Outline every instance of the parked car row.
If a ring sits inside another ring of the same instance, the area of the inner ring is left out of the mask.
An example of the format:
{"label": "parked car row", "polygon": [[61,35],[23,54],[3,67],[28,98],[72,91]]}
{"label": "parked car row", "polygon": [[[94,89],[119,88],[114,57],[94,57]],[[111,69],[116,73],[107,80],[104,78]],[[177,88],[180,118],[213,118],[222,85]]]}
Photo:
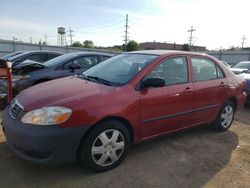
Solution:
{"label": "parked car row", "polygon": [[[109,170],[120,164],[126,156],[131,144],[138,143],[161,135],[178,131],[200,125],[209,124],[217,131],[227,131],[231,125],[236,111],[244,105],[246,98],[245,90],[246,82],[244,78],[235,74],[218,60],[208,55],[188,52],[153,50],[151,51],[139,51],[120,54],[94,66],[80,74],[39,84],[22,91],[3,112],[2,125],[9,147],[19,156],[24,159],[41,164],[73,162],[78,160],[84,166],[99,171]],[[77,66],[66,56],[61,56],[56,59],[67,57],[67,61],[59,66],[59,71],[64,71],[63,66],[75,68]],[[44,65],[37,64],[39,73],[46,69],[54,73],[58,69],[40,68]],[[101,53],[95,61],[101,61]],[[34,73],[24,71],[26,76]],[[51,60],[52,64],[58,64],[56,60]],[[91,63],[90,53],[87,58]]]}
{"label": "parked car row", "polygon": [[[13,88],[14,94],[18,94],[21,91],[27,88],[40,83],[51,80],[81,73],[91,67],[113,56],[105,53],[85,52],[76,52],[65,54],[60,53],[56,52],[38,51],[32,51],[30,52],[18,52],[9,54],[3,57],[13,63]],[[7,90],[6,82],[0,80],[1,84],[0,91],[2,93]]]}
{"label": "parked car row", "polygon": [[13,68],[14,84],[14,88],[18,93],[23,90],[27,88],[36,84],[55,79],[81,73],[86,70],[113,56],[104,53],[82,52],[75,52],[73,53],[65,54],[50,60],[43,63],[32,62],[22,63],[18,65]]}

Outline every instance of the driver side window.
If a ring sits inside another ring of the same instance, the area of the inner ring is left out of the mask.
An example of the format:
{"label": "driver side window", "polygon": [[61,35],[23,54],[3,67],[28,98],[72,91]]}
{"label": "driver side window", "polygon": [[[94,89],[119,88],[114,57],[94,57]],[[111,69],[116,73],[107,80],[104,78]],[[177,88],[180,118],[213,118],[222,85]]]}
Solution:
{"label": "driver side window", "polygon": [[187,62],[185,57],[173,57],[175,58],[170,58],[164,61],[153,70],[147,77],[148,78],[161,78],[165,80],[165,85],[170,85],[186,83],[188,82],[188,69]]}
{"label": "driver side window", "polygon": [[72,61],[68,62],[63,65],[63,69],[65,70],[69,70],[70,68],[69,69],[70,65],[75,61]]}

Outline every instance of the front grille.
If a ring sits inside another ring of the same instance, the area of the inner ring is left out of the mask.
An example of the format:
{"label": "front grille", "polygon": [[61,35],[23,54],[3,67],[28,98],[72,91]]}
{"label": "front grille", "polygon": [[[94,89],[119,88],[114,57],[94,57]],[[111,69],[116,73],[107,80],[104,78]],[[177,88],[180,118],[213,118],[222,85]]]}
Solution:
{"label": "front grille", "polygon": [[9,113],[11,117],[15,119],[20,115],[23,110],[23,108],[20,103],[16,100],[13,100],[13,101],[10,106],[9,109]]}

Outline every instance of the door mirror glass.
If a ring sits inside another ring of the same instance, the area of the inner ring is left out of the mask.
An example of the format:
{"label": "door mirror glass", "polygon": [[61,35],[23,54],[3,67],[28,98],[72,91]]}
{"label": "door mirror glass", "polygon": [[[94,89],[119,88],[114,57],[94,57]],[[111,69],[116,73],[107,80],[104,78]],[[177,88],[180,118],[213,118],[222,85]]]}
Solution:
{"label": "door mirror glass", "polygon": [[161,87],[165,86],[165,80],[161,78],[147,78],[147,79],[143,81],[142,86],[143,88],[154,87]]}

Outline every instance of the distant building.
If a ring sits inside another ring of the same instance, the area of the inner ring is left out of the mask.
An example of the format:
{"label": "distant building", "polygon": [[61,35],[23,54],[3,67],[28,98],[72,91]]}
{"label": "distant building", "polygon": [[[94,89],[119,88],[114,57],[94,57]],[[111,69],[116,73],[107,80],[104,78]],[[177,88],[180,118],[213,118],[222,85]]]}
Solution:
{"label": "distant building", "polygon": [[[140,43],[139,45],[141,49],[148,50],[157,50],[155,49],[160,50],[183,50],[187,51],[187,48],[191,48],[186,44],[181,44],[171,43],[153,42],[143,42],[145,43]],[[205,51],[206,49],[206,47],[200,46],[193,46],[192,45],[191,50],[196,51]]]}

